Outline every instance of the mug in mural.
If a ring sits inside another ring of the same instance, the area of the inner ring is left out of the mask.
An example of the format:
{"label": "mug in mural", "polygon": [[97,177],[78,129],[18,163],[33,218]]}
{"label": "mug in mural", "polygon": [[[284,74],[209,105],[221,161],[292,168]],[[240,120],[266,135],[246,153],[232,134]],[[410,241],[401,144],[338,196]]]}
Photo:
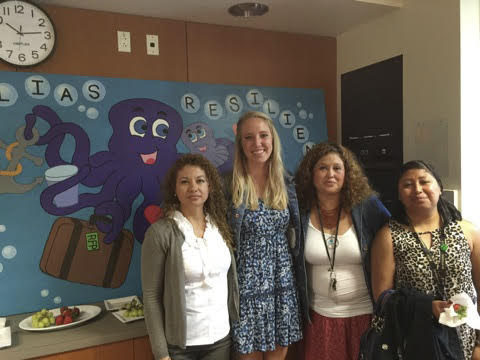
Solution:
{"label": "mug in mural", "polygon": [[[54,184],[65,180],[77,174],[78,170],[78,167],[74,165],[60,165],[47,169],[45,172],[45,178],[49,186]],[[78,184],[68,189],[63,192],[56,195],[53,201],[57,207],[66,207],[74,205],[78,203]]]}

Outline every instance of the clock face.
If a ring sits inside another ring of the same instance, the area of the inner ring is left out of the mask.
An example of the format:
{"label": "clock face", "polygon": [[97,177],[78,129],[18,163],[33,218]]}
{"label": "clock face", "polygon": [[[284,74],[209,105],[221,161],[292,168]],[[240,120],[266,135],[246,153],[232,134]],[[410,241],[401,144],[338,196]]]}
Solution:
{"label": "clock face", "polygon": [[52,22],[45,12],[33,4],[23,1],[8,0],[0,2],[0,59],[17,66],[29,66],[37,64],[45,60],[53,52],[55,41],[55,30]]}

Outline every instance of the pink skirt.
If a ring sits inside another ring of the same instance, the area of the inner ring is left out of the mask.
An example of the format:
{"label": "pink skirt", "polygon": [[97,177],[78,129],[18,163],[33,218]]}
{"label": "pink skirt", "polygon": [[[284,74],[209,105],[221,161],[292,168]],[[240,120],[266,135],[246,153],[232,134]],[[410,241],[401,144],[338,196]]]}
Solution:
{"label": "pink skirt", "polygon": [[331,318],[322,316],[310,309],[311,324],[305,324],[304,331],[304,335],[301,346],[301,352],[303,360],[357,360],[359,353],[360,337],[369,327],[371,318],[371,314],[362,315],[345,318]]}

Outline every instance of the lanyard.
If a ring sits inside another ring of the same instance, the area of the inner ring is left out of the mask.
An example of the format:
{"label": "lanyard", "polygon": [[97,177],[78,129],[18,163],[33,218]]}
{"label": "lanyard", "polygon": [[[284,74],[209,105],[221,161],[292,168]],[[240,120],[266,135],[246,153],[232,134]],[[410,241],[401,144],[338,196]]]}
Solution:
{"label": "lanyard", "polygon": [[[435,263],[432,257],[431,249],[428,249],[425,244],[420,238],[414,227],[410,223],[410,225],[413,230],[413,235],[416,240],[420,245],[429,262],[430,268],[437,283],[439,287],[440,295],[443,300],[445,300],[445,287],[444,280],[446,274],[445,255],[448,248],[445,242],[445,235],[443,226],[441,227],[440,232],[440,263],[438,267]],[[433,234],[430,232],[430,233],[433,245]]]}
{"label": "lanyard", "polygon": [[336,253],[337,243],[338,231],[339,227],[341,210],[341,206],[340,205],[337,217],[336,228],[334,238],[333,249],[333,253],[331,257],[328,249],[328,245],[325,237],[324,230],[321,213],[320,212],[320,208],[317,203],[317,209],[319,220],[321,226],[321,230],[322,236],[326,251],[330,266],[329,271],[331,274],[331,282],[330,286],[331,286],[333,290],[336,290],[336,278],[334,269]]}

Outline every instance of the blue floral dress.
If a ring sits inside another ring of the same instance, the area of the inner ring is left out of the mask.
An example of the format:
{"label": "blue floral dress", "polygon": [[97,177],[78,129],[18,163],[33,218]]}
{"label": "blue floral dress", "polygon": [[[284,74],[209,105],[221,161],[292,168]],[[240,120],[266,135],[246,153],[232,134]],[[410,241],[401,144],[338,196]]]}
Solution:
{"label": "blue floral dress", "polygon": [[277,345],[286,346],[301,339],[301,327],[297,294],[293,272],[292,260],[286,235],[290,217],[288,209],[282,210],[274,210],[266,207],[263,202],[259,199],[259,208],[254,211],[246,208],[242,224],[239,248],[241,253],[237,253],[237,268],[240,297],[240,320],[233,324],[233,338],[235,350],[241,354],[245,354],[257,351],[273,351]]}

